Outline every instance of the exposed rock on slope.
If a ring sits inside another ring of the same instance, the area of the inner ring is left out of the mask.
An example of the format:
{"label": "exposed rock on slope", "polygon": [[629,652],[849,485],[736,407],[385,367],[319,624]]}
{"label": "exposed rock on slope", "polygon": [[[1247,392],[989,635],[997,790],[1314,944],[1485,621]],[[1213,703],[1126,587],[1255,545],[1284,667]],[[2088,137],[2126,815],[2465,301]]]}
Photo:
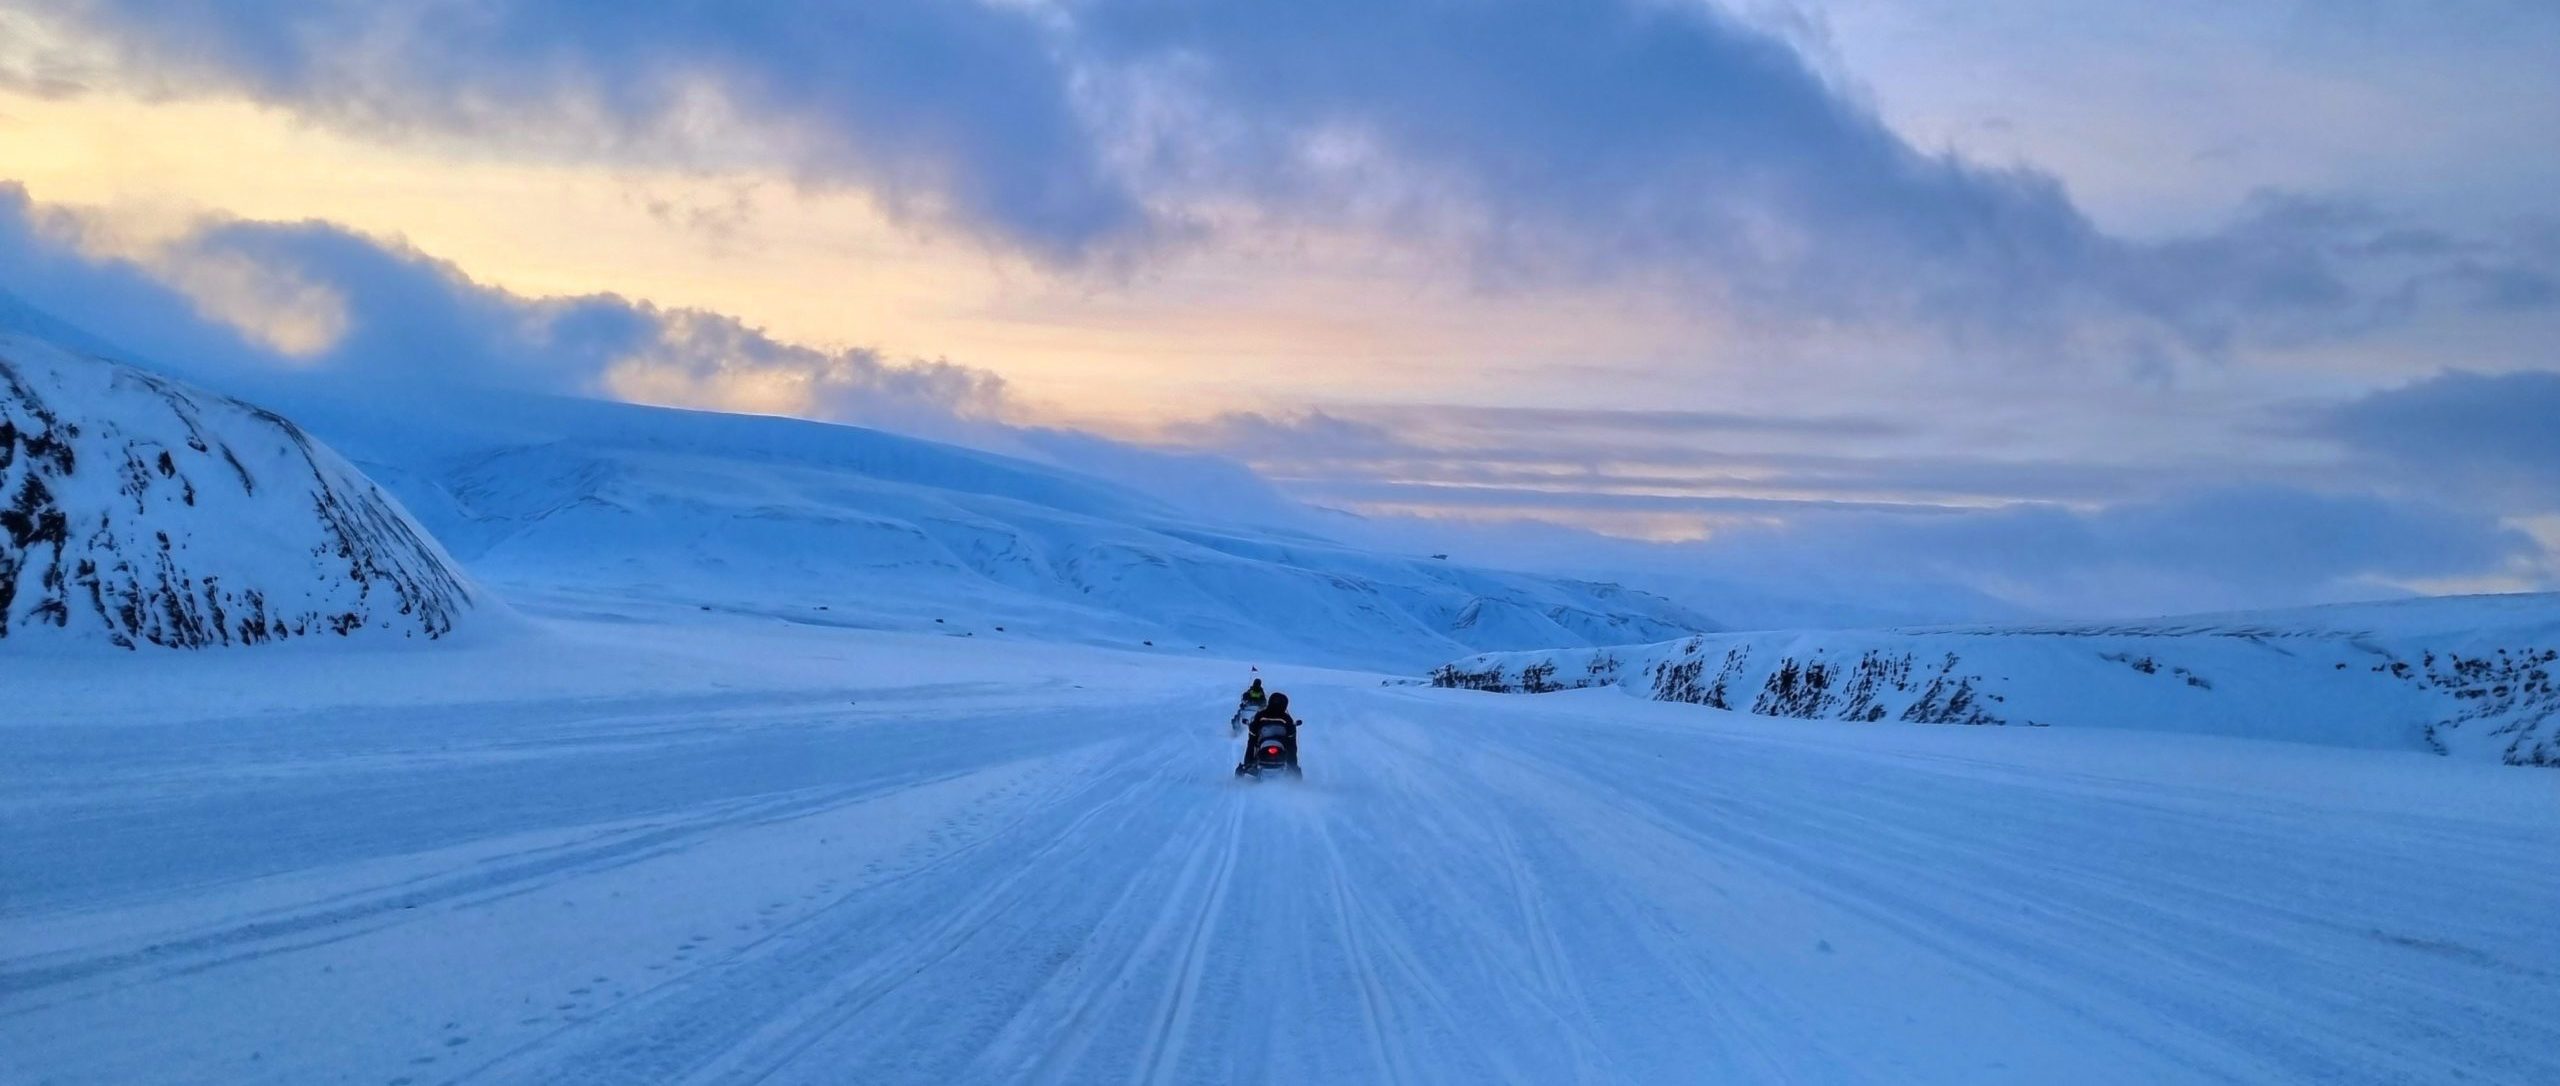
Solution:
{"label": "exposed rock on slope", "polygon": [[1872,722],[2105,726],[2214,733],[2369,747],[2423,749],[2520,765],[2560,765],[2560,595],[2457,598],[2131,624],[1898,631],[1811,631],[1708,635],[1650,645],[1482,655],[1444,665],[1432,677],[1437,686],[1529,694],[1609,685],[1648,698],[1782,717]]}
{"label": "exposed rock on slope", "polygon": [[474,603],[474,590],[427,534],[369,480],[287,420],[263,409],[196,390],[143,370],[71,351],[27,332],[0,329],[0,639],[100,639],[122,648],[252,644],[320,634],[441,638]]}

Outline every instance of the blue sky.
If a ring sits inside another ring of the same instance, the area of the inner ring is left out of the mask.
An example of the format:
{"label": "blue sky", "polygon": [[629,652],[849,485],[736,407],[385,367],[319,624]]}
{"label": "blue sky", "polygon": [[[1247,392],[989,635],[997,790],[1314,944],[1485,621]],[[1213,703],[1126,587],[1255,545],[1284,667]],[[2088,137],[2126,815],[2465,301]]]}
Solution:
{"label": "blue sky", "polygon": [[[2560,8],[2517,0],[2224,4],[1914,0],[1176,3],[1169,0],[611,3],[0,2],[0,286],[182,367],[384,374],[840,419],[962,439],[1030,433],[1243,461],[1285,491],[1519,557],[1776,578],[1849,568],[1963,586],[2043,611],[2129,613],[2554,584],[2560,573],[2560,356]],[[1621,546],[1503,525],[1526,517],[1643,540]]]}

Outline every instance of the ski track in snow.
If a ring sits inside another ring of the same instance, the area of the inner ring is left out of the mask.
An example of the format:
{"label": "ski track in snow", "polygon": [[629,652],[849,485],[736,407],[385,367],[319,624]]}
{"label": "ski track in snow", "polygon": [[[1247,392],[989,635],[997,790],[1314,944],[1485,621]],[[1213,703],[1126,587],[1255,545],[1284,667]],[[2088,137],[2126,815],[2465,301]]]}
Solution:
{"label": "ski track in snow", "polygon": [[[551,702],[156,725],[151,744],[102,742],[98,727],[13,730],[24,768],[0,788],[13,833],[0,960],[0,1079],[16,1082],[1274,1082],[2558,1082],[2560,1068],[2560,804],[2412,814],[2352,794],[2194,780],[1998,736],[1861,746],[1856,726],[1741,724],[1685,707],[1301,683],[1307,780],[1239,783],[1220,690],[1184,688],[1136,705],[980,685],[818,694]],[[2444,776],[2443,787],[2548,788],[2547,774]]]}

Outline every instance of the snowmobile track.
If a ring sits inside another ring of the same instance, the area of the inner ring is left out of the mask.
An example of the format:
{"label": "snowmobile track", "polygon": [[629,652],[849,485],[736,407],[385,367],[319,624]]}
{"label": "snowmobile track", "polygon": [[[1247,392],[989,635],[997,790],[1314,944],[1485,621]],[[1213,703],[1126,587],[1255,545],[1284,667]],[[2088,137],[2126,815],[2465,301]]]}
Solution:
{"label": "snowmobile track", "polygon": [[[976,686],[857,719],[809,700],[748,696],[726,717],[713,704],[548,706],[419,742],[413,720],[352,732],[309,720],[274,738],[251,718],[192,725],[164,765],[62,770],[0,803],[88,833],[86,854],[13,854],[41,894],[4,906],[16,943],[0,959],[0,1079],[468,1083],[1776,1082],[2560,1082],[2560,871],[2522,859],[2560,853],[2560,811],[2482,768],[2366,760],[2240,765],[2211,778],[2165,772],[2069,736],[1761,722],[1616,698],[1532,699],[1293,681],[1291,694],[1327,708],[1319,778],[1292,788],[1238,787],[1227,729],[1199,723],[1202,690],[1107,706],[983,707],[1015,695]],[[155,843],[164,810],[197,811],[196,852]],[[120,807],[146,785],[167,797],[145,815]],[[222,840],[279,827],[264,851]]]}

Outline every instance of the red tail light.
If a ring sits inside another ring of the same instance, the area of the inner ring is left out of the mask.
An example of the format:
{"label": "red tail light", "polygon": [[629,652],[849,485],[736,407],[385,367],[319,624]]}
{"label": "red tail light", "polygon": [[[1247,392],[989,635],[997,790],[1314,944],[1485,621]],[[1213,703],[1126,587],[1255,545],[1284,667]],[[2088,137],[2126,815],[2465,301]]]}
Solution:
{"label": "red tail light", "polygon": [[1281,753],[1281,748],[1274,746],[1267,746],[1262,750],[1265,755],[1276,756]]}

